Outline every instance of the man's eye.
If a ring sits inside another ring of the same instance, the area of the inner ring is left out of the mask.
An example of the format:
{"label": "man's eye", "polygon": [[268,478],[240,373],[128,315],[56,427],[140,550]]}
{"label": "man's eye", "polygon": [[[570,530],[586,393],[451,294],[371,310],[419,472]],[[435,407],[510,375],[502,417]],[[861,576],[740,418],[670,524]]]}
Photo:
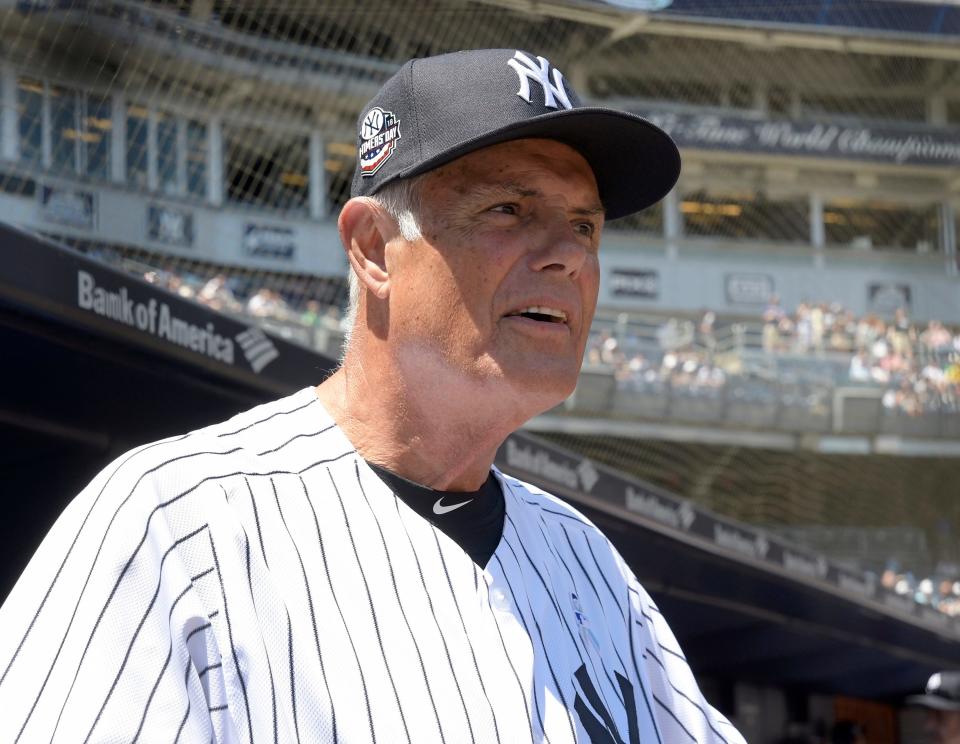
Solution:
{"label": "man's eye", "polygon": [[503,214],[512,215],[518,214],[519,210],[517,204],[508,203],[506,204],[501,204],[494,207],[489,211],[491,211]]}
{"label": "man's eye", "polygon": [[575,229],[582,234],[589,237],[595,233],[596,229],[595,224],[588,222],[581,222],[575,224]]}

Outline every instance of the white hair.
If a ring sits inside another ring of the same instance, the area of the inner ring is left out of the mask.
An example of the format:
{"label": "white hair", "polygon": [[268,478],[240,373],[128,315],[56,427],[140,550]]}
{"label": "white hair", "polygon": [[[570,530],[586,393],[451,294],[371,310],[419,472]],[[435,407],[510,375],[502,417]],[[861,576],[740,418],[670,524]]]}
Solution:
{"label": "white hair", "polygon": [[[419,222],[420,206],[420,176],[407,179],[400,179],[386,185],[370,198],[395,219],[402,237],[410,243],[423,237]],[[345,332],[340,361],[342,365],[350,344],[356,321],[361,291],[360,281],[356,273],[351,267],[348,274],[349,300],[343,323]]]}

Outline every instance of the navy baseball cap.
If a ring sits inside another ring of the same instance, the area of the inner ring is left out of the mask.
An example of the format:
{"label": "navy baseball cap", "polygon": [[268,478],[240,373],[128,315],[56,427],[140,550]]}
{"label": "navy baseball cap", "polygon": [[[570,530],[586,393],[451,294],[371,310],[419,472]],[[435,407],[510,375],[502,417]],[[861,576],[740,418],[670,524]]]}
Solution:
{"label": "navy baseball cap", "polygon": [[513,49],[468,50],[408,61],[388,80],[361,113],[357,123],[358,161],[351,188],[351,196],[370,196],[392,181],[422,174],[483,147],[523,138],[543,138],[561,141],[578,151],[592,167],[608,220],[638,212],[662,199],[676,183],[680,170],[680,157],[676,145],[664,131],[640,116],[609,108],[584,106],[564,76],[543,57]]}
{"label": "navy baseball cap", "polygon": [[925,694],[906,697],[906,704],[944,711],[960,711],[960,671],[944,671],[933,674],[927,682]]}

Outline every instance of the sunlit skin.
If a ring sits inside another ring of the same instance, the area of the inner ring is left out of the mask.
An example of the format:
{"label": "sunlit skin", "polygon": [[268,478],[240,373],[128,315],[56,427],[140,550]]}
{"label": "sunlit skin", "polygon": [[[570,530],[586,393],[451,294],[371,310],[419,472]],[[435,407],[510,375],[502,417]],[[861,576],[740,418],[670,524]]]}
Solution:
{"label": "sunlit skin", "polygon": [[960,744],[960,711],[949,711],[927,710],[926,731],[934,737],[933,744]]}
{"label": "sunlit skin", "polygon": [[[485,481],[498,446],[523,422],[563,401],[575,387],[596,304],[599,281],[598,251],[604,215],[592,169],[578,152],[557,141],[528,139],[491,146],[467,155],[429,173],[422,182],[421,240],[405,241],[394,219],[368,198],[354,198],[345,205],[338,220],[341,239],[363,289],[353,339],[342,368],[318,387],[318,397],[364,457],[425,485],[444,490],[475,490]],[[548,323],[509,315],[527,306],[548,306],[565,312],[565,321]]]}

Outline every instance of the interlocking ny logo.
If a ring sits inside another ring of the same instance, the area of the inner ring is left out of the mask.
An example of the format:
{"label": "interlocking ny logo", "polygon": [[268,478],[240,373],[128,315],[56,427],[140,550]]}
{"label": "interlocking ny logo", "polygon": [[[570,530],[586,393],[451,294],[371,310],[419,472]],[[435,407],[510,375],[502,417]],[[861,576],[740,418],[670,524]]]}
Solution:
{"label": "interlocking ny logo", "polygon": [[572,105],[565,90],[563,76],[557,68],[552,69],[553,82],[550,78],[550,63],[543,57],[537,56],[539,65],[532,60],[522,52],[516,51],[514,57],[506,63],[518,74],[520,86],[517,95],[529,103],[533,102],[530,95],[530,81],[538,82],[544,91],[545,106],[555,109],[559,108],[558,103],[566,109],[571,109]]}
{"label": "interlocking ny logo", "polygon": [[609,711],[600,697],[586,669],[584,664],[574,674],[586,699],[577,691],[574,707],[589,738],[591,744],[640,744],[638,719],[632,684],[618,672],[615,674],[626,709],[628,730],[628,739],[625,743],[619,733]]}

